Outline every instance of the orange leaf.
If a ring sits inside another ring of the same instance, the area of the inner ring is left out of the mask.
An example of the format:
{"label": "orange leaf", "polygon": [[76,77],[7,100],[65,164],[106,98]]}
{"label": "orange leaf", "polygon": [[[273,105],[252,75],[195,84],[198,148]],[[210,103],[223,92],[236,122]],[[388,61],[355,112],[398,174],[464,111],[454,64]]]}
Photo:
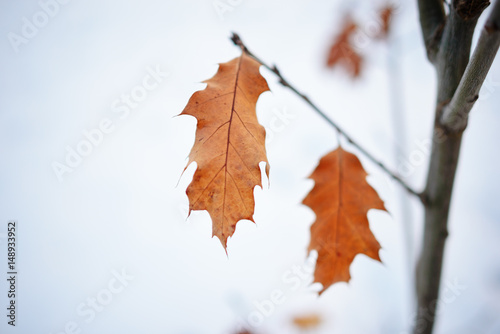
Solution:
{"label": "orange leaf", "polygon": [[327,67],[333,68],[335,65],[342,66],[347,70],[348,70],[353,77],[358,77],[361,72],[361,68],[363,60],[351,44],[351,36],[356,32],[358,28],[357,24],[352,21],[352,19],[349,19],[344,22],[344,26],[340,34],[336,38],[330,49],[327,60]]}
{"label": "orange leaf", "polygon": [[392,19],[394,13],[394,9],[395,9],[391,4],[387,4],[380,12],[379,14],[381,22],[381,27],[377,37],[381,39],[387,38],[388,35],[390,30]]}
{"label": "orange leaf", "polygon": [[318,327],[320,325],[322,321],[321,317],[317,314],[308,314],[310,315],[297,316],[293,318],[293,324],[297,327],[304,330]]}
{"label": "orange leaf", "polygon": [[380,260],[378,253],[380,246],[369,228],[367,213],[369,209],[385,210],[383,202],[375,191],[366,181],[367,174],[356,156],[339,147],[323,157],[315,170],[310,177],[315,181],[315,185],[303,202],[316,213],[316,221],[311,227],[311,240],[308,251],[317,250],[318,254],[315,272],[315,282],[321,283],[324,287],[320,294],[333,284],[340,281],[350,281],[349,267],[357,254],[364,254],[376,260]]}
{"label": "orange leaf", "polygon": [[186,191],[189,199],[189,213],[193,210],[207,210],[211,216],[213,236],[217,236],[226,250],[228,237],[232,236],[237,222],[243,219],[253,221],[254,205],[253,189],[257,185],[262,186],[259,164],[262,161],[266,162],[266,173],[269,177],[269,168],[265,147],[265,129],[258,123],[255,107],[260,94],[269,89],[265,80],[259,73],[260,64],[244,53],[240,56],[226,63],[220,64],[219,70],[214,77],[206,81],[207,87],[203,90],[194,93],[181,114],[194,116],[198,121],[194,146],[190,152],[188,165],[196,160],[197,169]]}

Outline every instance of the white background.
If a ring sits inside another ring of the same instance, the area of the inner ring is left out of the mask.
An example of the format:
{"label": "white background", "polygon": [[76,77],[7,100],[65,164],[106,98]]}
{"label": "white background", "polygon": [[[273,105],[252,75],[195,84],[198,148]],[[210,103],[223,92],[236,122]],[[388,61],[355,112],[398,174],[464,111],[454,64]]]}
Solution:
{"label": "white background", "polygon": [[[236,30],[251,50],[268,63],[276,63],[285,77],[312,99],[371,152],[396,171],[401,162],[413,160],[407,181],[417,189],[423,188],[429,155],[420,145],[429,141],[432,127],[436,82],[433,68],[425,59],[415,2],[400,2],[390,44],[359,39],[356,46],[366,59],[364,75],[353,82],[342,69],[327,70],[324,66],[327,49],[348,10],[354,10],[366,36],[383,2],[297,1],[234,0],[231,10],[219,15],[212,0],[184,1],[68,1],[25,43],[14,47],[9,40],[10,32],[22,36],[23,17],[30,21],[43,9],[38,1],[0,1],[0,9],[0,248],[2,272],[6,273],[6,228],[9,218],[18,220],[18,308],[16,328],[7,325],[7,281],[0,280],[0,333],[60,333],[73,321],[82,333],[232,333],[276,288],[285,294],[285,301],[273,309],[254,333],[301,333],[290,323],[293,316],[317,313],[323,318],[322,326],[310,333],[406,333],[413,322],[411,271],[421,235],[422,209],[412,198],[410,220],[400,214],[401,192],[398,185],[363,156],[359,156],[370,175],[368,179],[383,198],[390,213],[370,211],[370,226],[381,245],[382,264],[359,255],[351,267],[352,282],[336,284],[318,298],[311,274],[299,279],[298,290],[288,279],[298,280],[291,268],[304,265],[314,213],[300,203],[313,184],[307,178],[322,156],[337,146],[336,133],[305,104],[280,84],[271,72],[261,69],[273,92],[263,94],[256,106],[261,123],[269,128],[278,111],[293,115],[285,126],[275,129],[267,146],[271,168],[270,185],[256,191],[255,224],[242,220],[228,243],[228,258],[217,238],[211,238],[211,222],[207,212],[194,212],[188,220],[186,190],[194,165],[179,179],[194,139],[195,119],[178,115],[194,91],[205,88],[200,82],[214,75],[218,64],[240,55],[228,38]],[[460,290],[443,289],[449,298],[443,301],[436,333],[499,333],[500,291],[499,158],[497,144],[499,140],[500,64],[496,61],[475,107],[464,140],[453,200],[442,286],[458,284]],[[68,147],[75,149],[85,138],[82,132],[97,128],[103,119],[111,119],[114,127],[81,163],[59,181],[53,169],[53,162],[65,163]],[[170,73],[126,118],[113,111],[112,103],[141,84],[150,67]],[[124,269],[134,279],[91,319],[78,313],[78,306],[99,295],[104,296],[115,271]],[[404,148],[395,136],[390,107],[391,93],[401,95],[406,123],[402,125],[410,143]],[[391,65],[402,80],[398,92],[389,90]],[[404,239],[404,228],[412,230],[413,245]],[[394,150],[403,148],[403,159],[395,161]],[[346,142],[344,148],[356,152]]]}

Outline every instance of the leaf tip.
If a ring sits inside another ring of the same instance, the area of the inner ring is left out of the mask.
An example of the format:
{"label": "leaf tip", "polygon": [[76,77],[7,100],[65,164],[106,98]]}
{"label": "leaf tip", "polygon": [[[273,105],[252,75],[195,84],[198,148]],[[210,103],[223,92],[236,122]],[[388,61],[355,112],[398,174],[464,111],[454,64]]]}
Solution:
{"label": "leaf tip", "polygon": [[227,249],[227,241],[228,237],[222,236],[224,235],[220,236],[213,233],[212,235],[212,239],[213,237],[217,237],[221,243],[222,247],[223,245],[224,251],[226,252],[226,256],[228,254]]}

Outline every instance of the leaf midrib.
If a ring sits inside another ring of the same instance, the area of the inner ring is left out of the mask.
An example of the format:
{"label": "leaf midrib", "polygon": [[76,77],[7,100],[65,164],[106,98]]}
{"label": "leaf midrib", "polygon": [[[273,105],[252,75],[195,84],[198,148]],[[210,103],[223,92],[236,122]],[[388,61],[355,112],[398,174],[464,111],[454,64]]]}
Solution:
{"label": "leaf midrib", "polygon": [[241,62],[243,58],[243,53],[238,62],[238,66],[236,71],[236,75],[234,87],[233,99],[231,109],[231,115],[229,121],[227,140],[226,152],[226,156],[224,166],[225,171],[224,180],[224,191],[223,202],[221,222],[222,228],[222,233],[224,238],[224,225],[225,211],[225,207],[227,188],[227,165],[229,153],[230,140],[230,136],[233,116],[235,111],[235,107],[236,95],[238,84]]}

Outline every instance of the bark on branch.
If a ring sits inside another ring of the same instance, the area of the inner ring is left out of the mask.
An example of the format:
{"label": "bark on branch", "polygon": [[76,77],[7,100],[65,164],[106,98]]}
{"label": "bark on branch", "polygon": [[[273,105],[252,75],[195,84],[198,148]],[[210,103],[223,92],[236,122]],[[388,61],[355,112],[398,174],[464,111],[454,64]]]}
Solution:
{"label": "bark on branch", "polygon": [[455,92],[451,101],[444,109],[441,122],[449,131],[463,131],[466,127],[469,113],[479,96],[479,92],[496,55],[500,45],[500,3],[498,0],[494,6],[486,23],[482,30],[480,37],[470,62],[467,67],[456,91]]}
{"label": "bark on branch", "polygon": [[[420,257],[417,266],[416,277],[418,308],[416,321],[414,325],[414,334],[431,334],[433,330],[437,309],[445,243],[448,233],[448,218],[456,169],[458,163],[463,130],[454,132],[441,122],[443,113],[449,113],[447,105],[455,96],[471,84],[463,79],[466,68],[472,68],[468,65],[472,38],[477,21],[481,13],[490,2],[486,0],[454,0],[444,26],[438,49],[433,60],[438,76],[438,88],[436,113],[434,127],[433,144],[426,186],[424,193],[425,217],[423,243]],[[478,75],[472,71],[467,75],[472,77]],[[485,63],[484,59],[477,58],[476,62]],[[459,107],[460,101],[450,103]],[[477,57],[485,57],[484,50]],[[489,67],[482,70],[487,73]],[[426,30],[422,27],[424,34]]]}
{"label": "bark on branch", "polygon": [[418,3],[420,22],[422,32],[427,52],[428,59],[433,63],[438,49],[440,36],[445,20],[445,13],[443,4],[443,0],[419,0]]}

